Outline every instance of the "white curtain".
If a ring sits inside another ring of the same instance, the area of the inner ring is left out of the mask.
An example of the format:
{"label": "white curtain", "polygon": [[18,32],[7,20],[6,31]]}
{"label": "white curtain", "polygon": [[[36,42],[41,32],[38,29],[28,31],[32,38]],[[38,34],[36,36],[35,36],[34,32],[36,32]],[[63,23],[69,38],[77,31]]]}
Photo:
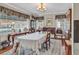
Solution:
{"label": "white curtain", "polygon": [[69,21],[65,18],[61,19],[57,19],[56,22],[56,26],[57,24],[56,28],[61,28],[63,31],[64,32],[68,31],[70,27],[69,28],[70,24],[69,26]]}

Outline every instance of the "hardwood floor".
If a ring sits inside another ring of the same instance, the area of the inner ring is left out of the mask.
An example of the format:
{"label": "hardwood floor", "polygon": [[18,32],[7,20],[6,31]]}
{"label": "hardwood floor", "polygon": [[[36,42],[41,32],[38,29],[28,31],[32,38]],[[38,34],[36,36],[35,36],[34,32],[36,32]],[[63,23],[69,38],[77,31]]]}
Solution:
{"label": "hardwood floor", "polygon": [[47,50],[43,52],[40,52],[40,55],[65,55],[65,48],[66,47],[62,46],[62,41],[61,40],[51,39],[51,43],[50,41],[51,45],[50,43],[50,48]]}
{"label": "hardwood floor", "polygon": [[8,46],[8,47],[1,49],[0,50],[0,54],[1,54],[8,51],[14,47],[12,46]]}

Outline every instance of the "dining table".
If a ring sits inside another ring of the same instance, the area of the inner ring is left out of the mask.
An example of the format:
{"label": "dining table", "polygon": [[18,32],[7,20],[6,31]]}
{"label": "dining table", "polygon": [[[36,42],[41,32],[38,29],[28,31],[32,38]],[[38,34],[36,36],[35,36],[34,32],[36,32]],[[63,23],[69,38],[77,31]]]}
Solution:
{"label": "dining table", "polygon": [[19,43],[20,41],[20,46],[24,47],[25,48],[29,48],[33,49],[34,52],[35,50],[36,54],[39,54],[39,49],[40,49],[43,42],[45,42],[46,38],[46,33],[40,32],[33,32],[35,33],[25,34],[27,35],[17,36],[16,39]]}

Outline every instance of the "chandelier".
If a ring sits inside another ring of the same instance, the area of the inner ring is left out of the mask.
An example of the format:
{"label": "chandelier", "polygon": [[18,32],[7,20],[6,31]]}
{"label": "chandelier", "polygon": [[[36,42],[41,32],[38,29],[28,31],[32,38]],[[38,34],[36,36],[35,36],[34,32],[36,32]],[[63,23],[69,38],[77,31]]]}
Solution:
{"label": "chandelier", "polygon": [[42,12],[46,10],[46,7],[44,3],[40,3],[37,8],[37,10],[41,11]]}

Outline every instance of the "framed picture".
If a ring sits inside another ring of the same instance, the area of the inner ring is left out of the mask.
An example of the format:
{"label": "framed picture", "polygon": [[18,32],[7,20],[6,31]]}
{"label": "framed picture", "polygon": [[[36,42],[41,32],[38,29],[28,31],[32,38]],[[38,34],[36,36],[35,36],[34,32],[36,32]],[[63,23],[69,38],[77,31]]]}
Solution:
{"label": "framed picture", "polygon": [[52,19],[48,19],[47,22],[47,26],[52,26],[53,22],[52,23]]}

